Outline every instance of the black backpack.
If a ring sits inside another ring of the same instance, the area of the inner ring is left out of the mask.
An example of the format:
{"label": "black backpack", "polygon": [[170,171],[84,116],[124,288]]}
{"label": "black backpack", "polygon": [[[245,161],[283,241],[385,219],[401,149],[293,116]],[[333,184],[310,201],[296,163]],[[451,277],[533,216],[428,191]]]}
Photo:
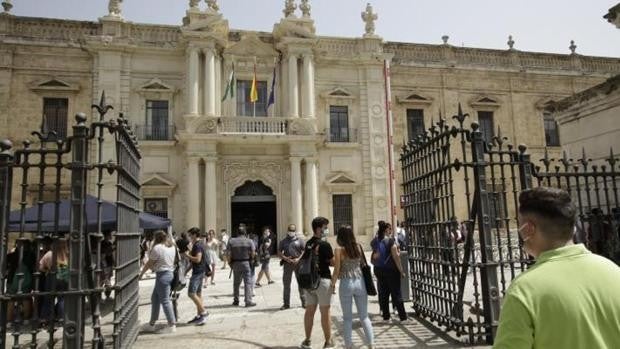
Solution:
{"label": "black backpack", "polygon": [[320,283],[319,266],[319,259],[318,250],[320,245],[317,241],[313,246],[306,248],[306,252],[301,259],[297,275],[298,286],[303,289],[314,290],[318,288]]}

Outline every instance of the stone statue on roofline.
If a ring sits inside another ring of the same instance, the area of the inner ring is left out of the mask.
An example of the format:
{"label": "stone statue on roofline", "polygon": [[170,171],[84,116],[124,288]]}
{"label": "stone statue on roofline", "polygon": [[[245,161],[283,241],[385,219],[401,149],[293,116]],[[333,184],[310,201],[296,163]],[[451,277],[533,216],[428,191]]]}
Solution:
{"label": "stone statue on roofline", "polygon": [[375,22],[378,18],[377,14],[373,12],[373,8],[371,4],[369,3],[368,2],[365,12],[362,12],[361,16],[364,22],[366,23],[365,28],[365,32],[364,37],[374,37],[375,35]]}
{"label": "stone statue on roofline", "polygon": [[109,14],[110,16],[119,17],[121,16],[121,6],[122,0],[110,0],[108,6]]}
{"label": "stone statue on roofline", "polygon": [[303,18],[310,18],[311,16],[311,5],[309,4],[309,0],[301,0],[300,9],[301,9]]}
{"label": "stone statue on roofline", "polygon": [[191,9],[199,9],[199,4],[200,0],[190,0],[189,3],[190,10]]}
{"label": "stone statue on roofline", "polygon": [[283,11],[285,18],[294,17],[294,12],[297,7],[294,0],[285,0],[285,7]]}
{"label": "stone statue on roofline", "polygon": [[208,10],[218,13],[217,12],[219,11],[219,5],[218,5],[216,0],[205,0],[206,4],[207,2]]}

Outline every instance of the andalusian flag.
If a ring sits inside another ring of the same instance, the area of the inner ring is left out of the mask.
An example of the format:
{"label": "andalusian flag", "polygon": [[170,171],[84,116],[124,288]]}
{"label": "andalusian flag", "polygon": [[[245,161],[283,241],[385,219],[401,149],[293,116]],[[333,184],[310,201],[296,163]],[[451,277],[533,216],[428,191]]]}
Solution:
{"label": "andalusian flag", "polygon": [[256,64],[254,64],[254,73],[251,87],[250,96],[250,101],[253,103],[257,102],[258,100],[257,79],[256,76]]}
{"label": "andalusian flag", "polygon": [[224,95],[221,100],[224,101],[228,98],[234,99],[236,84],[235,74],[234,69],[234,63],[233,63],[231,72],[228,81]]}

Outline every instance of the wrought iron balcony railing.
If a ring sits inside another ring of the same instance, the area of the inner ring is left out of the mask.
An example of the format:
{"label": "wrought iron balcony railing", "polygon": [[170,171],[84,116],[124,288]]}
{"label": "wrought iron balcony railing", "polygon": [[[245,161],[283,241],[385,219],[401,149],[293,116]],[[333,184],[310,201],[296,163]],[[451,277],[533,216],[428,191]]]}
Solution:
{"label": "wrought iron balcony railing", "polygon": [[175,125],[135,125],[135,131],[137,136],[139,140],[156,141],[163,141],[174,140],[176,130]]}

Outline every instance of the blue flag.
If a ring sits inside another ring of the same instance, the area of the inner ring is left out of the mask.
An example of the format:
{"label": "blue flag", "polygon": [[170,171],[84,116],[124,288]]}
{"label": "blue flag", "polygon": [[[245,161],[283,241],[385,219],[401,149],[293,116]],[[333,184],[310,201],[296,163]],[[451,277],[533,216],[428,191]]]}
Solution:
{"label": "blue flag", "polygon": [[276,72],[276,68],[274,67],[273,73],[273,77],[271,87],[271,91],[269,95],[268,102],[266,106],[266,112],[269,108],[269,107],[275,103],[275,92]]}

